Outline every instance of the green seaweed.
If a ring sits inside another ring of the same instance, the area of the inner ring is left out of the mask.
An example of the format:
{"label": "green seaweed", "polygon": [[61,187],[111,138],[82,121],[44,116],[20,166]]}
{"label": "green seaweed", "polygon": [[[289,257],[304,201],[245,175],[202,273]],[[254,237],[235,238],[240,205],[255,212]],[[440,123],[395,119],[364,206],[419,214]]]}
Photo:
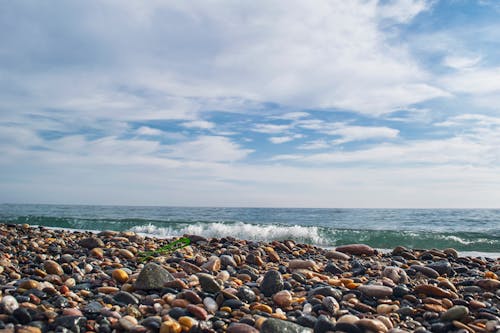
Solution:
{"label": "green seaweed", "polygon": [[140,252],[138,253],[139,261],[142,262],[146,260],[154,258],[153,257],[153,255],[157,254],[164,255],[184,247],[188,246],[191,242],[189,238],[185,237],[181,237],[180,239],[174,241],[167,244],[163,246],[158,249],[151,251],[146,251]]}

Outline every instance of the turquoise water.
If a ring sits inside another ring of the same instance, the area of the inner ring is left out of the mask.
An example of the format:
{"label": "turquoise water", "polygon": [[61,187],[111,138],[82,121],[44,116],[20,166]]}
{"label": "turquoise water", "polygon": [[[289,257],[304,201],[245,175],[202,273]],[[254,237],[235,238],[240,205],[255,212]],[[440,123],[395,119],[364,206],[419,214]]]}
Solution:
{"label": "turquoise water", "polygon": [[92,230],[131,230],[158,236],[175,236],[187,233],[213,237],[232,236],[238,238],[256,240],[290,239],[322,246],[333,246],[351,243],[365,243],[378,248],[392,248],[399,245],[415,248],[441,248],[452,247],[461,251],[500,252],[500,210],[493,209],[319,209],[255,208],[217,208],[98,206],[60,205],[25,205],[3,204],[0,208],[0,221],[12,223],[25,223],[50,227]]}

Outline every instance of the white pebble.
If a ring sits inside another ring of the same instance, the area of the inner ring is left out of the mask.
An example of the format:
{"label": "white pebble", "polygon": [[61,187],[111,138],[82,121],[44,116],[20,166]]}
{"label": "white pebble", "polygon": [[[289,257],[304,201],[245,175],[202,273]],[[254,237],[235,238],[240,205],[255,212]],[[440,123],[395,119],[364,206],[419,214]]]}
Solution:
{"label": "white pebble", "polygon": [[11,314],[17,309],[19,308],[19,306],[18,302],[13,296],[7,295],[2,298],[1,303],[6,313]]}

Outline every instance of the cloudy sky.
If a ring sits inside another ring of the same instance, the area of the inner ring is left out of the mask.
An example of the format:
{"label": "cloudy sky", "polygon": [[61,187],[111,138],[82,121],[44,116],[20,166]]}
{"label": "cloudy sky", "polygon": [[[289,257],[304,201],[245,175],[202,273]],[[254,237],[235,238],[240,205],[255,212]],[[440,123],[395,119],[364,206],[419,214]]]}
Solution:
{"label": "cloudy sky", "polygon": [[438,0],[192,1],[108,1],[0,1],[0,202],[161,205],[315,207],[500,207],[500,3],[495,0]]}

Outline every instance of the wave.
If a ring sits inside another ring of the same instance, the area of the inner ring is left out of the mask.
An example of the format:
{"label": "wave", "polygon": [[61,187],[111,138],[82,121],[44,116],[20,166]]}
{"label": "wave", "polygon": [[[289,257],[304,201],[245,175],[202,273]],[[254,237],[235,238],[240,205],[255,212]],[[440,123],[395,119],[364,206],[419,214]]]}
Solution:
{"label": "wave", "polygon": [[129,230],[158,237],[179,236],[186,234],[193,234],[218,238],[228,236],[243,239],[259,241],[265,241],[291,239],[301,242],[325,247],[329,247],[352,243],[364,243],[377,248],[389,249],[399,245],[419,249],[452,247],[461,251],[500,252],[500,236],[497,228],[486,232],[476,232],[456,231],[450,232],[422,230],[396,230],[336,228],[332,227],[285,224],[246,223],[239,221],[215,221],[167,219],[119,218],[68,217],[59,217],[27,215],[10,217],[0,216],[0,220],[9,223],[25,223],[50,227],[86,230],[116,230],[120,231]]}

